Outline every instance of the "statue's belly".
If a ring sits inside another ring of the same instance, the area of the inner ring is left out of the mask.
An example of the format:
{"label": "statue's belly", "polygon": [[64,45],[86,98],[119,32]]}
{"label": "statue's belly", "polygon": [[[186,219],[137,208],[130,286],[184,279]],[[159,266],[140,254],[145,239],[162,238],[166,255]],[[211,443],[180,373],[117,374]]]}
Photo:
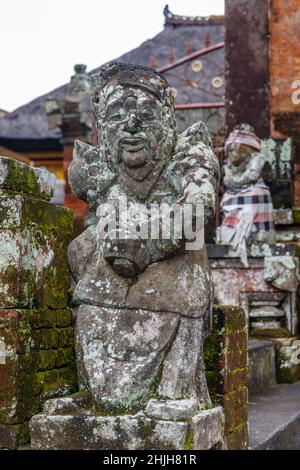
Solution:
{"label": "statue's belly", "polygon": [[117,275],[110,266],[103,258],[99,260],[96,256],[92,259],[88,269],[78,283],[74,293],[74,298],[77,304],[85,303],[89,304],[124,308],[124,307],[154,311],[173,312],[192,317],[202,317],[207,310],[211,297],[211,277],[205,248],[198,251],[190,251],[176,255],[150,265],[134,280]]}
{"label": "statue's belly", "polygon": [[191,251],[178,255],[172,256],[162,261],[150,265],[139,277],[138,281],[130,288],[126,301],[126,306],[133,308],[143,308],[158,311],[169,311],[178,313],[192,317],[199,317],[204,315],[207,309],[210,299],[210,294],[211,282],[208,262],[205,251]]}

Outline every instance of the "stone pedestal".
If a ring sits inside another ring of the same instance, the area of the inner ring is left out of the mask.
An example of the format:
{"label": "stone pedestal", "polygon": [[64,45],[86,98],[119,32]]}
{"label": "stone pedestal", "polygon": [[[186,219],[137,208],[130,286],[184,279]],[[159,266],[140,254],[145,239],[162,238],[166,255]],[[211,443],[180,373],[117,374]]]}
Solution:
{"label": "stone pedestal", "polygon": [[[211,449],[216,446],[222,447],[224,439],[224,415],[221,407],[215,407],[207,410],[197,411],[193,405],[193,400],[170,400],[164,401],[150,400],[149,404],[145,411],[134,414],[115,416],[104,416],[92,409],[85,397],[78,394],[72,397],[48,400],[44,406],[45,413],[34,416],[30,421],[31,437],[31,445],[33,449],[48,450],[114,450],[141,450],[145,449],[166,450],[200,450]],[[165,419],[155,417],[156,412]]]}

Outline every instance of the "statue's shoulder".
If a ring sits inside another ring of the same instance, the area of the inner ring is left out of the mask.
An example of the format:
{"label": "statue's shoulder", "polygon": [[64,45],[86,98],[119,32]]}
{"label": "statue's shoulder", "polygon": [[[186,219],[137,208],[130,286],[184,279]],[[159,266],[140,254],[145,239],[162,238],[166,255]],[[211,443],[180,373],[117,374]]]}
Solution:
{"label": "statue's shoulder", "polygon": [[180,134],[179,133],[176,149],[176,153],[188,150],[192,147],[196,146],[200,144],[203,144],[212,150],[213,147],[209,132],[207,127],[205,123],[201,121],[195,123]]}
{"label": "statue's shoulder", "polygon": [[220,168],[218,160],[213,150],[212,142],[206,125],[200,121],[191,126],[178,136],[178,139],[174,155],[168,166],[167,171],[168,178],[172,181],[175,186],[179,184],[179,180],[186,177],[186,175],[195,172],[201,168],[204,172],[205,170],[215,178],[219,179]]}
{"label": "statue's shoulder", "polygon": [[262,170],[266,162],[265,156],[263,153],[259,152],[252,155],[250,160],[248,164],[249,167],[253,169],[260,170],[258,171]]}
{"label": "statue's shoulder", "polygon": [[94,200],[97,200],[98,196],[110,187],[115,178],[115,172],[109,165],[102,154],[100,148],[92,146],[82,141],[77,140],[74,142],[73,159],[70,164],[68,171],[68,180],[73,193],[79,198],[84,200],[93,205]]}
{"label": "statue's shoulder", "polygon": [[94,252],[97,244],[96,224],[92,224],[82,232],[79,236],[72,240],[69,246],[68,251],[68,258],[71,272],[75,280],[78,281],[82,272],[83,272],[87,263]]}

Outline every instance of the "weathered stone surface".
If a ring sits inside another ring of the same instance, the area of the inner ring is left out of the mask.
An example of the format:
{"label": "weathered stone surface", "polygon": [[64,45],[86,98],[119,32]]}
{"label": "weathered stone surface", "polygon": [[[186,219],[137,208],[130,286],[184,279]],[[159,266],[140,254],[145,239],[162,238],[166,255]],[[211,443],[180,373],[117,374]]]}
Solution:
{"label": "weathered stone surface", "polygon": [[[173,399],[194,398],[198,398],[199,402],[202,407],[209,407],[211,403],[206,384],[205,369],[202,350],[204,333],[203,320],[197,319],[181,318],[176,335],[173,340],[165,359],[160,382],[158,388],[158,394],[160,397]],[[182,352],[185,348],[186,344],[190,345],[183,358]]]}
{"label": "weathered stone surface", "polygon": [[299,338],[295,337],[289,338],[277,338],[272,340],[275,346],[276,358],[276,378],[278,383],[292,383],[296,382],[300,380],[300,342]]}
{"label": "weathered stone surface", "polygon": [[[247,248],[247,253],[249,257],[258,258],[263,258],[266,256],[297,256],[299,252],[296,245],[288,245],[283,243],[279,243],[273,244],[261,243],[263,244],[253,244]],[[218,259],[227,258],[231,259],[237,256],[235,255],[230,248],[230,245],[207,244],[207,252],[210,259]],[[249,264],[251,261],[249,259]]]}
{"label": "weathered stone surface", "polygon": [[294,223],[294,220],[293,213],[292,209],[286,209],[282,208],[284,209],[278,209],[274,210],[274,224],[277,225],[290,225]]}
{"label": "weathered stone surface", "polygon": [[159,373],[163,365],[163,359],[175,335],[179,322],[179,318],[171,313],[159,313],[140,310],[120,310],[101,307],[83,306],[78,309],[76,328],[76,344],[77,354],[81,359],[78,366],[87,383],[84,383],[91,392],[99,406],[107,412],[121,412],[142,407],[156,390]]}
{"label": "weathered stone surface", "polygon": [[146,449],[169,450],[193,450],[210,449],[218,444],[223,445],[223,412],[219,406],[210,410],[202,411],[193,417],[192,421],[175,421],[151,419],[142,414],[117,416],[100,416],[88,410],[79,412],[74,415],[37,415],[32,418],[30,423],[31,433],[31,448],[36,449],[59,449],[114,450],[139,450]]}
{"label": "weathered stone surface", "polygon": [[0,189],[6,191],[17,193],[27,194],[36,198],[40,198],[50,200],[54,193],[56,180],[55,175],[45,170],[37,168],[33,168],[22,162],[13,159],[9,157],[0,156]]}
{"label": "weathered stone surface", "polygon": [[192,430],[194,434],[193,441],[193,447],[190,449],[201,450],[209,449],[219,444],[223,445],[223,439],[222,437],[224,424],[224,420],[223,413],[221,407],[217,408],[217,407],[209,410],[203,411],[197,415],[192,418]]}
{"label": "weathered stone surface", "polygon": [[299,281],[299,262],[298,258],[293,257],[289,256],[281,256],[273,257],[265,257],[264,279],[269,282],[270,282],[276,287],[280,289],[292,292],[296,291]]}
{"label": "weathered stone surface", "polygon": [[71,393],[77,390],[77,380],[75,368],[74,335],[71,310],[67,309],[69,283],[69,271],[67,261],[67,245],[73,232],[72,213],[62,207],[57,207],[46,201],[52,197],[55,183],[55,176],[43,170],[35,169],[9,158],[0,157],[0,398],[0,448],[14,448],[29,441],[28,419],[41,410],[43,402],[48,398]]}
{"label": "weathered stone surface", "polygon": [[7,229],[37,229],[44,234],[56,238],[64,238],[68,239],[72,236],[73,230],[73,219],[72,212],[62,207],[54,205],[46,201],[29,196],[20,194],[0,194],[0,224],[2,230]]}
{"label": "weathered stone surface", "polygon": [[22,309],[16,310],[2,309],[0,315],[0,448],[5,447],[13,448],[29,439],[28,427],[24,426],[33,414],[40,412],[43,402],[48,398],[71,393],[77,390],[77,379],[75,367],[74,332],[72,325],[72,315],[70,310],[30,310]]}
{"label": "weathered stone surface", "polygon": [[12,450],[17,448],[18,446],[23,445],[28,441],[29,429],[28,422],[24,422],[26,423],[12,425],[4,424],[5,425],[0,424],[0,446],[1,450],[4,449]]}
{"label": "weathered stone surface", "polygon": [[275,180],[287,180],[291,179],[292,173],[293,151],[293,143],[291,138],[285,140],[279,139],[264,139],[262,142],[262,152],[264,156],[266,163],[263,174],[266,181]]}
{"label": "weathered stone surface", "polygon": [[257,394],[275,385],[276,383],[275,351],[274,346],[271,341],[255,340],[251,340],[249,343],[249,380],[248,385],[250,394],[253,395]]}
{"label": "weathered stone surface", "polygon": [[171,311],[193,317],[204,317],[207,313],[211,299],[210,293],[211,289],[211,281],[209,269],[205,251],[201,252],[191,251],[160,261],[158,266],[156,263],[150,265],[133,285],[129,289],[126,301],[126,306],[133,308],[142,308],[160,311]]}
{"label": "weathered stone surface", "polygon": [[79,392],[71,396],[54,398],[46,401],[43,406],[43,413],[50,415],[58,415],[72,413],[84,408],[91,403],[90,396],[86,393]]}
{"label": "weathered stone surface", "polygon": [[[69,260],[74,282],[73,302],[78,306],[76,329],[76,345],[78,369],[81,387],[90,392],[97,408],[106,413],[112,414],[143,410],[150,398],[170,400],[195,399],[203,408],[211,405],[206,383],[202,349],[203,339],[209,334],[211,319],[212,285],[204,243],[191,248],[193,236],[179,232],[198,223],[198,205],[202,207],[201,229],[214,212],[218,187],[219,165],[213,152],[206,126],[197,122],[177,138],[171,89],[165,79],[153,70],[140,66],[112,63],[104,67],[92,77],[93,101],[97,125],[98,147],[77,142],[74,147],[73,160],[69,168],[69,183],[75,194],[90,203],[90,211],[86,221],[86,231],[70,243]],[[158,236],[149,236],[149,219],[153,205],[164,203],[164,207],[158,219]],[[187,204],[191,209],[190,221],[181,218],[176,230],[165,236],[169,221],[173,229],[177,215],[181,217]],[[179,208],[172,221],[167,217],[174,204]],[[125,208],[119,204],[125,200]]]}
{"label": "weathered stone surface", "polygon": [[247,417],[248,397],[247,389],[248,377],[248,331],[246,318],[242,307],[227,305],[214,306],[213,314],[212,329],[212,333],[206,340],[204,344],[204,354],[206,369],[206,373],[209,391],[214,405],[222,405],[225,417],[225,434],[226,448],[233,450],[248,449],[248,443]]}
{"label": "weathered stone surface", "polygon": [[[64,208],[55,206],[47,202],[18,194],[9,196],[0,196],[0,277],[1,281],[0,296],[0,307],[6,308],[39,306],[49,308],[61,308],[67,306],[67,292],[69,285],[69,272],[67,262],[67,244],[72,234],[72,213]],[[47,284],[47,289],[43,288]]]}
{"label": "weathered stone surface", "polygon": [[193,417],[197,412],[199,406],[196,399],[172,400],[164,400],[150,399],[145,409],[145,414],[150,417],[155,418],[167,420],[185,420]]}
{"label": "weathered stone surface", "polygon": [[[276,337],[284,337],[297,334],[298,323],[295,291],[284,290],[285,286],[289,289],[295,288],[297,282],[297,267],[298,261],[295,256],[290,256],[287,249],[288,256],[272,256],[254,260],[248,258],[249,268],[242,267],[241,263],[237,264],[234,259],[211,260],[212,272],[215,289],[215,300],[221,304],[242,305],[250,322],[250,334],[257,336]],[[268,265],[267,259],[274,260]],[[286,268],[284,262],[288,258]],[[287,269],[288,265],[292,269]],[[269,311],[270,316],[266,316]]]}
{"label": "weathered stone surface", "polygon": [[[152,203],[178,204],[182,213],[185,204],[192,208],[190,227],[197,221],[197,205],[204,205],[202,227],[214,212],[218,186],[219,168],[205,124],[195,124],[177,140],[171,90],[164,78],[151,69],[125,64],[109,64],[93,77],[93,101],[97,122],[98,146],[94,148],[83,144],[75,145],[74,159],[69,170],[70,184],[76,194],[91,204],[85,232],[70,244],[69,259],[75,286],[73,300],[79,307],[76,314],[76,346],[79,380],[82,391],[87,393],[87,401],[78,397],[52,401],[45,405],[46,414],[35,416],[31,421],[32,446],[41,449],[209,449],[223,443],[223,413],[220,407],[200,410],[211,406],[205,375],[202,346],[211,326],[212,287],[205,247],[201,244],[194,249],[183,243],[193,240],[185,232],[182,239],[177,232],[167,237],[150,238],[142,236]],[[101,227],[106,220],[102,209],[109,203],[110,219],[123,195],[128,198],[128,211],[121,210],[116,217],[117,231],[125,230],[126,238],[115,237],[112,227],[107,228],[106,237],[102,238]],[[138,214],[142,216],[136,238],[132,236]],[[167,226],[166,210],[159,221],[159,229]],[[157,415],[153,419],[143,413],[144,408]],[[126,211],[130,223],[124,228],[123,216]],[[59,337],[53,340],[59,345]]]}

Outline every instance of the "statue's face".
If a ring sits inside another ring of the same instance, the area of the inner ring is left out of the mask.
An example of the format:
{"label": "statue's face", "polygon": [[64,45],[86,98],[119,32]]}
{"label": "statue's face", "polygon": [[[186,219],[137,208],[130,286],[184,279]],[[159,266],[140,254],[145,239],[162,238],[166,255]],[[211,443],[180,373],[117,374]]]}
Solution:
{"label": "statue's face", "polygon": [[119,85],[113,93],[109,95],[105,103],[105,137],[110,156],[114,163],[122,163],[130,170],[141,168],[161,158],[160,143],[165,137],[167,132],[162,115],[162,104],[152,93],[136,88],[124,88]]}
{"label": "statue's face", "polygon": [[253,153],[253,149],[247,145],[235,142],[233,142],[228,145],[227,149],[227,153],[228,159],[233,165],[237,166],[247,161],[248,157]]}

